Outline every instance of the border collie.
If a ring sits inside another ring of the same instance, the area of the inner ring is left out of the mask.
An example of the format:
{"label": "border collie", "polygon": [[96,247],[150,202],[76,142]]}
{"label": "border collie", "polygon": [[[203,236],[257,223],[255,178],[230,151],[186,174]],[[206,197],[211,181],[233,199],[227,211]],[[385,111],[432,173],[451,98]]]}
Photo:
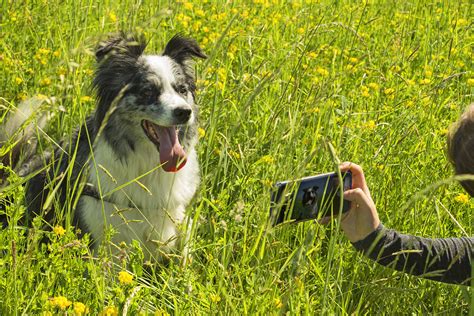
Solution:
{"label": "border collie", "polygon": [[93,83],[97,96],[97,109],[77,131],[69,144],[55,151],[44,169],[27,182],[26,197],[28,211],[24,218],[26,226],[37,214],[53,224],[61,214],[67,221],[68,215],[73,225],[90,234],[93,240],[92,249],[103,242],[109,228],[113,230],[111,239],[114,244],[138,240],[147,259],[157,261],[167,258],[169,254],[186,249],[186,231],[191,221],[186,216],[185,209],[195,194],[199,181],[199,168],[195,146],[197,142],[198,108],[194,101],[196,88],[192,61],[193,57],[207,58],[194,40],[178,36],[173,37],[167,44],[162,55],[144,55],[146,43],[143,37],[121,33],[99,43],[95,53],[98,64]]}

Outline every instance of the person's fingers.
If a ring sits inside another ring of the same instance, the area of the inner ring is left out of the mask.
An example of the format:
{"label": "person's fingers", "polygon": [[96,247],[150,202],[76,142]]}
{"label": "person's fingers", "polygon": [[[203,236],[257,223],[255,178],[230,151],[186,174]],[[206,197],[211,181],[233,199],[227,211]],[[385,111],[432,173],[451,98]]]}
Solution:
{"label": "person's fingers", "polygon": [[351,210],[355,209],[360,207],[360,205],[366,205],[367,203],[367,197],[364,191],[360,188],[356,188],[354,189],[348,190],[344,192],[344,199],[345,199],[351,202]]}
{"label": "person's fingers", "polygon": [[362,167],[354,163],[350,162],[345,162],[340,165],[340,168],[341,172],[345,172],[350,171],[352,174],[352,187],[353,189],[357,188],[361,188],[365,192],[367,196],[370,196],[370,192],[367,185]]}
{"label": "person's fingers", "polygon": [[351,171],[353,174],[354,175],[358,176],[361,175],[363,176],[363,172],[362,167],[352,162],[344,162],[339,166],[342,172],[343,171]]}
{"label": "person's fingers", "polygon": [[356,188],[354,189],[348,190],[343,193],[345,199],[352,202],[362,201],[363,200],[365,196],[365,192],[360,188]]}

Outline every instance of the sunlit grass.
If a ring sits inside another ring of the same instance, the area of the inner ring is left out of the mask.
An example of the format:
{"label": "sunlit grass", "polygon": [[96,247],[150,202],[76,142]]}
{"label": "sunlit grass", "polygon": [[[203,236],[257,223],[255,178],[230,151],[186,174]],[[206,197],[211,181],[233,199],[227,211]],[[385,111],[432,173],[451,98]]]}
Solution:
{"label": "sunlit grass", "polygon": [[[56,227],[47,234],[49,243],[39,245],[41,220],[25,235],[25,228],[14,225],[24,210],[24,187],[15,185],[0,195],[16,202],[5,209],[13,217],[11,225],[0,233],[0,314],[82,313],[114,315],[124,310],[132,314],[275,314],[287,311],[293,314],[345,314],[468,313],[472,291],[403,275],[381,267],[357,254],[334,223],[326,228],[312,223],[269,229],[267,225],[270,190],[274,182],[333,170],[336,164],[327,147],[331,142],[339,159],[362,164],[384,225],[409,233],[438,237],[472,235],[472,201],[466,200],[460,187],[453,183],[429,192],[405,207],[417,193],[452,174],[444,152],[447,129],[471,100],[474,82],[472,71],[472,7],[469,1],[360,1],[249,1],[141,2],[115,3],[83,1],[37,1],[26,5],[16,0],[2,3],[0,66],[1,106],[8,109],[33,95],[55,101],[50,110],[55,114],[46,131],[53,140],[68,138],[95,106],[91,86],[94,68],[93,47],[103,34],[119,30],[143,32],[150,41],[147,52],[161,52],[166,41],[178,32],[196,38],[210,59],[196,64],[199,90],[197,100],[201,107],[199,149],[202,180],[199,193],[188,211],[196,220],[193,232],[193,261],[187,266],[149,267],[137,245],[121,245],[123,253],[120,269],[114,268],[106,250],[92,257],[85,240],[79,240],[71,227]],[[51,141],[42,137],[42,148],[53,146]],[[21,179],[13,174],[11,183],[20,183]],[[459,224],[452,220],[446,208]]]}

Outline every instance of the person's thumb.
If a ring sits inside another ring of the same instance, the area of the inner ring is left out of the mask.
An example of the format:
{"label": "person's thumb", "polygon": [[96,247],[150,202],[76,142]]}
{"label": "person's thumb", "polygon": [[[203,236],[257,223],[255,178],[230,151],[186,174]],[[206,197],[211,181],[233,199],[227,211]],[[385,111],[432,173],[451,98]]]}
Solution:
{"label": "person's thumb", "polygon": [[364,191],[360,188],[356,188],[354,189],[348,190],[344,192],[344,199],[345,199],[352,202],[359,203],[364,201],[366,197],[366,195]]}

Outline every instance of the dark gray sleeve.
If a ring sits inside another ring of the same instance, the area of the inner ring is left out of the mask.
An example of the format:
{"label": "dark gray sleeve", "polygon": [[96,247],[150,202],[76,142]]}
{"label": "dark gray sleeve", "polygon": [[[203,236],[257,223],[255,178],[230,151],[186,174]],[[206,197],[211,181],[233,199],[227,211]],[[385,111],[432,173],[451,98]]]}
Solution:
{"label": "dark gray sleeve", "polygon": [[397,231],[385,228],[381,223],[378,228],[364,239],[352,244],[356,249],[363,252],[366,256],[380,264],[403,272],[429,279],[449,283],[470,285],[471,281],[472,267],[472,258],[474,255],[474,237],[448,238],[437,238],[433,239],[401,234]]}

